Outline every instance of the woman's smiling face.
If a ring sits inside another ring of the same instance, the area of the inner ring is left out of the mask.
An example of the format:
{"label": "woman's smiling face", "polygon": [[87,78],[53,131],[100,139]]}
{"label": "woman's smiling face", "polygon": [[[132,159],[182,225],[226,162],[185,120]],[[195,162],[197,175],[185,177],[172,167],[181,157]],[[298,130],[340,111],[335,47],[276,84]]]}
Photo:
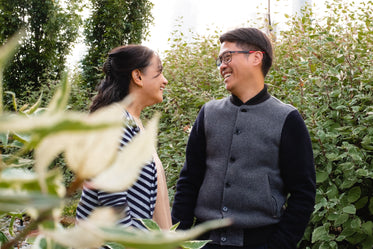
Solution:
{"label": "woman's smiling face", "polygon": [[168,83],[167,79],[163,76],[163,67],[160,59],[158,55],[154,54],[150,62],[149,66],[145,68],[141,74],[141,79],[143,83],[143,93],[147,100],[147,106],[162,102],[163,100],[163,91]]}

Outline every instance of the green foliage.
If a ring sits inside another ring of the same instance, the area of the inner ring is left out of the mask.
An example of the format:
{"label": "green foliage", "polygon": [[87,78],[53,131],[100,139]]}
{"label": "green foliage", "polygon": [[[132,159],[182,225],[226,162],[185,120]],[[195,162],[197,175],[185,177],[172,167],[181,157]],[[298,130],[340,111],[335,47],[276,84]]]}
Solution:
{"label": "green foliage", "polygon": [[64,63],[67,55],[70,51],[72,43],[74,42],[78,34],[78,28],[81,22],[80,16],[76,13],[79,9],[78,3],[74,0],[70,0],[66,8],[61,7],[58,1],[26,0],[20,1],[0,1],[0,23],[2,24],[0,28],[0,43],[4,43],[21,28],[25,29],[27,35],[24,38],[20,48],[13,60],[4,72],[4,85],[6,89],[15,93],[19,98],[24,99],[30,96],[34,92],[39,92],[43,85],[49,85],[51,81],[55,81],[60,78],[65,68]]}
{"label": "green foliage", "polygon": [[[209,241],[207,240],[202,240],[196,241],[190,240],[188,241],[182,242],[179,246],[184,249],[196,249],[201,248],[206,245]],[[148,230],[153,231],[159,232],[161,230],[157,223],[150,219],[143,219],[142,221]],[[176,223],[170,230],[171,232],[176,230],[179,223]]]}
{"label": "green foliage", "polygon": [[91,99],[94,95],[94,92],[91,91],[85,87],[85,83],[83,82],[83,78],[81,74],[81,72],[77,71],[73,72],[70,78],[71,84],[71,94],[68,105],[68,108],[75,111],[81,111],[88,112]]}
{"label": "green foliage", "polygon": [[[8,239],[5,234],[1,231],[0,232],[0,248],[1,246],[1,245],[6,243],[7,241],[8,243]],[[13,247],[11,248],[13,249]]]}
{"label": "green foliage", "polygon": [[373,193],[373,129],[372,125],[373,115],[372,53],[373,45],[373,33],[371,21],[373,5],[371,1],[358,6],[353,3],[345,3],[335,1],[326,5],[329,14],[322,20],[316,20],[311,9],[305,9],[302,17],[290,20],[291,30],[282,32],[280,40],[275,46],[276,62],[268,79],[273,95],[299,108],[304,118],[312,138],[317,176],[317,190],[315,211],[311,219],[310,226],[301,245],[316,248],[373,248],[372,224],[373,214],[369,208],[369,203],[372,199]]}
{"label": "green foliage", "polygon": [[92,7],[92,15],[87,19],[85,27],[85,40],[88,47],[88,53],[82,61],[83,79],[88,89],[93,91],[103,75],[100,69],[104,62],[108,52],[115,47],[126,44],[140,44],[143,39],[148,35],[148,28],[153,19],[151,12],[153,5],[149,0],[123,1],[122,0],[90,0]]}
{"label": "green foliage", "polygon": [[[17,35],[10,38],[7,44],[3,45],[0,49],[0,76],[0,83],[4,82],[3,81],[3,77],[4,69],[7,65],[9,61],[13,56],[16,51],[17,46],[18,48],[18,43],[17,41],[22,37],[23,33],[21,30]],[[1,93],[0,98],[0,111],[2,114],[3,106],[3,97]],[[0,91],[2,94],[3,90],[3,84],[0,84]]]}

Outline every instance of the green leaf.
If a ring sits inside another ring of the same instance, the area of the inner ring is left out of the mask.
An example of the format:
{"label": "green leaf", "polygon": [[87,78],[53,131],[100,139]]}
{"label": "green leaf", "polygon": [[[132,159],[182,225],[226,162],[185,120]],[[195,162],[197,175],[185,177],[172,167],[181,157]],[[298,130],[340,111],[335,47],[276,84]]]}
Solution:
{"label": "green leaf", "polygon": [[0,190],[0,213],[15,212],[29,212],[27,211],[35,212],[35,210],[39,211],[43,211],[50,210],[57,207],[60,207],[63,202],[62,200],[54,195],[50,195],[42,194],[37,192],[19,193],[15,191],[5,190]]}
{"label": "green leaf", "polygon": [[328,232],[325,228],[324,226],[320,226],[315,229],[314,230],[312,233],[312,243],[318,242],[319,241],[329,241],[329,236]]}
{"label": "green leaf", "polygon": [[334,246],[333,248],[333,242],[335,241],[331,241],[329,242],[323,242],[320,244],[321,245],[316,248],[319,249],[325,249],[338,248]]}
{"label": "green leaf", "polygon": [[372,174],[369,170],[365,169],[358,169],[356,172],[357,175],[365,177],[368,177]]}
{"label": "green leaf", "polygon": [[157,223],[154,220],[150,219],[141,219],[141,221],[145,226],[148,230],[153,231],[159,231],[161,230]]}
{"label": "green leaf", "polygon": [[[349,237],[355,234],[356,230],[349,227],[344,227],[341,233],[338,237],[338,238],[342,239],[340,238],[344,238],[342,240]],[[341,241],[341,240],[337,240],[340,241]]]}
{"label": "green leaf", "polygon": [[362,249],[369,249],[373,248],[373,236],[369,236],[361,243],[362,245]]}
{"label": "green leaf", "polygon": [[9,132],[4,132],[6,133],[1,133],[0,136],[0,140],[2,144],[3,147],[6,147],[8,144],[9,136]]}
{"label": "green leaf", "polygon": [[31,136],[28,134],[21,134],[14,132],[13,135],[13,139],[23,144],[24,145],[30,142],[31,142]]}
{"label": "green leaf", "polygon": [[317,211],[324,207],[326,207],[328,203],[327,199],[323,197],[315,206],[315,211]]}
{"label": "green leaf", "polygon": [[336,161],[338,159],[338,155],[334,153],[328,153],[326,156],[329,161]]}
{"label": "green leaf", "polygon": [[373,216],[373,199],[371,196],[368,207],[370,214],[372,214]]}
{"label": "green leaf", "polygon": [[329,175],[327,172],[324,171],[320,172],[322,171],[317,171],[316,174],[316,181],[317,183],[321,183],[328,179]]}
{"label": "green leaf", "polygon": [[123,244],[123,245],[131,248],[152,249],[168,249],[175,248],[179,246],[186,241],[190,240],[200,235],[209,230],[218,228],[230,224],[227,220],[216,220],[203,223],[189,230],[179,231],[174,232],[156,231],[150,232],[145,234],[141,231],[135,232],[130,235],[128,233],[117,230],[103,228],[104,235],[108,240]]}
{"label": "green leaf", "polygon": [[180,222],[177,223],[171,226],[170,231],[176,231],[176,230],[178,227],[180,223]]}
{"label": "green leaf", "polygon": [[365,196],[363,197],[354,204],[357,210],[358,210],[364,207],[368,202],[369,198],[368,196]]}
{"label": "green leaf", "polygon": [[64,73],[62,77],[61,83],[60,86],[56,92],[48,106],[47,111],[47,112],[52,114],[60,112],[63,112],[66,108],[68,102],[70,91],[71,86],[68,77],[67,73]]}
{"label": "green leaf", "polygon": [[340,186],[341,189],[344,189],[352,187],[353,185],[357,183],[357,179],[354,177],[350,177],[352,178],[344,179],[343,183]]}
{"label": "green leaf", "polygon": [[47,114],[36,117],[25,117],[21,115],[4,115],[0,116],[0,132],[7,132],[10,130],[14,132],[25,133],[33,135],[34,143],[38,143],[44,138],[50,135],[55,134],[61,132],[69,132],[89,131],[95,129],[104,129],[114,125],[120,125],[116,123],[109,120],[94,123],[87,122],[87,115],[82,114],[80,113],[71,112],[67,113],[61,113],[57,115],[52,115]]}
{"label": "green leaf", "polygon": [[332,199],[337,197],[339,196],[339,192],[338,189],[335,184],[331,184],[327,192],[326,193],[328,197],[328,199]]}
{"label": "green leaf", "polygon": [[328,220],[332,221],[336,221],[340,216],[340,214],[336,213],[330,213],[327,217]]}
{"label": "green leaf", "polygon": [[28,241],[33,245],[31,246],[39,249],[71,249],[69,248],[68,248],[56,243],[56,242],[49,240],[39,235],[34,239],[28,239]]}
{"label": "green leaf", "polygon": [[371,135],[367,135],[362,139],[361,144],[364,149],[365,149],[373,151],[373,139]]}
{"label": "green leaf", "polygon": [[232,223],[228,220],[216,220],[203,223],[189,230],[179,231],[164,231],[162,230],[152,231],[136,229],[130,227],[124,228],[120,226],[114,226],[116,218],[113,216],[114,212],[106,212],[113,209],[107,209],[95,210],[87,220],[81,221],[73,228],[69,229],[63,229],[53,231],[49,230],[41,230],[42,234],[52,238],[59,243],[66,246],[71,246],[75,248],[97,247],[106,242],[114,242],[129,248],[150,249],[170,249],[179,247],[183,243],[197,237],[209,230],[227,226]]}
{"label": "green leaf", "polygon": [[[143,166],[147,161],[151,160],[156,146],[157,127],[159,115],[155,115],[147,124],[145,128],[141,133],[137,134],[129,144],[125,146],[123,150],[118,153],[117,156],[110,166],[101,172],[96,176],[92,178],[90,183],[97,189],[99,189],[110,192],[121,191],[130,187],[135,182],[139,175]],[[113,138],[115,142],[115,138]]]}
{"label": "green leaf", "polygon": [[41,93],[38,99],[30,108],[23,112],[26,113],[28,115],[30,115],[36,112],[40,106],[42,102],[42,99],[43,93]]}
{"label": "green leaf", "polygon": [[344,213],[350,214],[354,214],[356,213],[356,209],[354,205],[350,205],[348,206],[347,206],[342,209]]}
{"label": "green leaf", "polygon": [[373,234],[373,223],[372,221],[368,221],[366,222],[361,225],[362,229],[367,235],[372,236]]}
{"label": "green leaf", "polygon": [[348,191],[347,196],[348,201],[351,203],[355,202],[360,198],[361,194],[361,188],[357,186],[355,187],[354,187]]}
{"label": "green leaf", "polygon": [[[18,191],[22,189],[23,193],[30,192],[34,192],[43,191],[39,183],[39,176],[34,172],[25,168],[14,167],[12,168],[5,168],[0,174],[0,190],[4,191],[7,190],[11,190]],[[62,197],[65,195],[65,188],[63,182],[62,174],[57,170],[50,170],[45,176],[43,180],[48,186],[46,190],[48,194],[55,195]],[[17,166],[24,165],[30,165],[30,159],[21,159],[16,162]]]}
{"label": "green leaf", "polygon": [[[7,242],[8,242],[8,239],[5,234],[1,231],[0,232],[0,247]],[[15,248],[13,246],[12,245],[11,249]]]}
{"label": "green leaf", "polygon": [[180,245],[181,248],[186,249],[199,249],[206,245],[206,244],[211,241],[207,240],[201,240],[195,241],[194,240],[190,241],[182,242]]}
{"label": "green leaf", "polygon": [[346,237],[346,242],[347,240],[350,244],[355,245],[363,241],[367,236],[364,234],[359,233],[356,233],[352,236]]}
{"label": "green leaf", "polygon": [[358,230],[359,230],[359,229],[361,226],[361,222],[360,218],[356,217],[351,221],[350,225],[351,223],[351,228]]}
{"label": "green leaf", "polygon": [[[8,167],[8,169],[4,169],[4,171],[8,170],[9,168],[16,167],[26,167],[30,168],[34,165],[34,161],[33,159],[21,158],[13,154],[14,155],[10,155],[3,154],[1,157],[3,161]],[[1,187],[1,182],[0,185]]]}
{"label": "green leaf", "polygon": [[16,218],[21,219],[24,213],[23,211],[17,211],[15,212],[10,212],[9,214],[11,218],[9,224],[9,232],[11,236],[15,236],[14,230],[15,226],[14,228],[14,223],[16,220]]}
{"label": "green leaf", "polygon": [[341,214],[340,214],[338,218],[335,221],[334,225],[337,226],[344,224],[349,218],[349,214],[343,213]]}
{"label": "green leaf", "polygon": [[122,245],[114,242],[108,242],[104,244],[108,246],[112,249],[123,249],[127,248]]}

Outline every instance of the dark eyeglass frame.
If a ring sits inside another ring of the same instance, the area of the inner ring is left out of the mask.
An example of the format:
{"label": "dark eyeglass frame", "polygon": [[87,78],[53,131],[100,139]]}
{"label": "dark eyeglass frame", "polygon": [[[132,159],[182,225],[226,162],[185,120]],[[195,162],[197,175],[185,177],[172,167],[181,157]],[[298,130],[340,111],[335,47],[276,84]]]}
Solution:
{"label": "dark eyeglass frame", "polygon": [[263,54],[266,52],[255,50],[251,50],[249,51],[227,51],[225,52],[216,59],[216,66],[219,68],[223,62],[226,64],[230,63],[232,59],[232,54],[237,53],[251,54],[257,52],[261,52]]}

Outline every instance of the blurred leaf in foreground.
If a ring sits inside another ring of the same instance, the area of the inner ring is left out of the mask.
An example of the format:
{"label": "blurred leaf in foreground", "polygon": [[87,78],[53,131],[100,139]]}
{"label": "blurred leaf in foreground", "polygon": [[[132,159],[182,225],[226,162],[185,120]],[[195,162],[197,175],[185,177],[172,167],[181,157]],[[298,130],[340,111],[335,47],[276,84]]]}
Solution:
{"label": "blurred leaf in foreground", "polygon": [[124,147],[122,151],[119,152],[113,164],[96,177],[92,179],[91,183],[94,188],[111,192],[124,190],[129,188],[136,180],[141,172],[141,168],[145,165],[146,162],[151,160],[152,156],[155,151],[157,132],[157,127],[159,115],[155,115],[148,123],[143,131],[137,134],[129,144]]}
{"label": "blurred leaf in foreground", "polygon": [[0,213],[17,212],[26,212],[31,215],[36,216],[43,211],[50,210],[56,207],[60,207],[63,203],[61,199],[54,195],[50,195],[42,194],[39,192],[21,192],[9,190],[0,190]]}
{"label": "blurred leaf in foreground", "polygon": [[[6,168],[0,172],[0,190],[9,190],[21,192],[41,192],[41,188],[38,181],[38,177],[36,173],[24,168]],[[48,186],[47,191],[48,194],[53,195],[60,197],[64,197],[65,193],[65,187],[64,187],[62,174],[57,170],[52,170],[47,173],[45,180]]]}
{"label": "blurred leaf in foreground", "polygon": [[[41,233],[50,238],[65,246],[70,246],[76,248],[87,248],[98,247],[107,242],[113,242],[125,246],[126,248],[157,249],[171,249],[179,247],[185,242],[197,237],[207,231],[229,225],[232,223],[228,220],[216,220],[207,222],[199,225],[189,230],[179,231],[155,231],[141,230],[130,227],[124,228],[115,225],[116,217],[114,212],[111,213],[106,210],[97,209],[87,220],[81,221],[72,229],[51,231],[47,230],[43,230]],[[200,245],[206,242],[197,243],[189,242],[185,244],[185,248],[197,248],[195,247],[186,247],[193,244]]]}

